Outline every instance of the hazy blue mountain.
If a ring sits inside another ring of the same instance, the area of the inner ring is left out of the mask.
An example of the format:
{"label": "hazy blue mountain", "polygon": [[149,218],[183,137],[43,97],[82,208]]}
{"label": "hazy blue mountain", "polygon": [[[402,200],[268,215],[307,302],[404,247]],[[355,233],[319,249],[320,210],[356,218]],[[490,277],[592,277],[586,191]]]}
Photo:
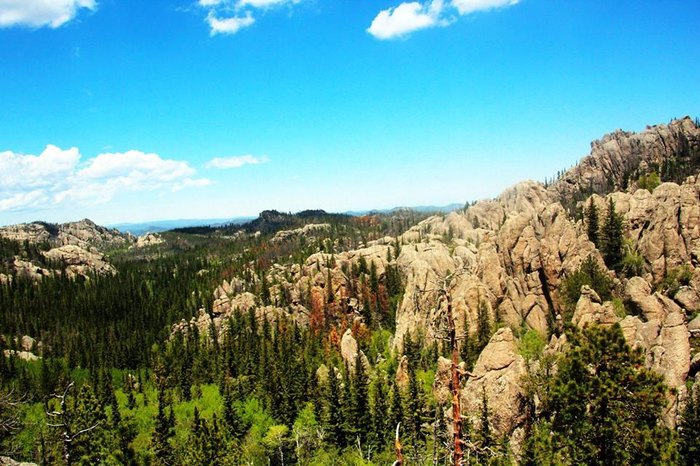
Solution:
{"label": "hazy blue mountain", "polygon": [[149,232],[160,232],[170,230],[176,228],[194,227],[201,226],[218,226],[226,224],[241,224],[252,220],[256,217],[238,217],[226,219],[219,218],[217,219],[186,219],[164,220],[159,220],[140,223],[131,223],[113,224],[108,227],[115,228],[123,232],[128,232],[134,235],[139,236]]}

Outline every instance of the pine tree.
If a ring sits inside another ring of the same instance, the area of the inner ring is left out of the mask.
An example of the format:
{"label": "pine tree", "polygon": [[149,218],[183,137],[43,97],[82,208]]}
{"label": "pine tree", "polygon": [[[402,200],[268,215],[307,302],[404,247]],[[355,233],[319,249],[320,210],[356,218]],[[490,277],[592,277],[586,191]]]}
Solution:
{"label": "pine tree", "polygon": [[390,423],[389,409],[386,403],[388,395],[386,387],[386,382],[383,374],[379,374],[372,385],[371,396],[372,433],[371,441],[374,446],[381,450],[391,436],[392,427]]}
{"label": "pine tree", "polygon": [[616,213],[614,200],[610,199],[608,206],[608,211],[603,225],[601,241],[601,249],[606,265],[611,269],[617,269],[622,262],[623,256],[623,223],[622,216]]}
{"label": "pine tree", "polygon": [[424,403],[422,390],[416,373],[415,364],[409,364],[408,377],[408,392],[406,400],[406,410],[405,414],[406,420],[406,427],[411,437],[415,442],[422,443],[425,439],[425,433],[422,427],[424,419]]}
{"label": "pine tree", "polygon": [[368,379],[362,358],[362,353],[358,351],[355,359],[354,372],[352,375],[352,398],[351,402],[353,431],[354,435],[353,438],[358,437],[362,445],[365,445],[368,435],[368,427],[372,425],[371,415],[369,407],[368,384]]}
{"label": "pine tree", "polygon": [[346,442],[345,435],[342,403],[340,391],[340,384],[338,380],[338,374],[335,368],[331,367],[328,376],[328,382],[325,395],[325,415],[324,422],[328,435],[328,440],[331,445],[344,446]]}
{"label": "pine tree", "polygon": [[152,447],[155,457],[153,462],[159,466],[170,466],[175,464],[175,460],[169,440],[173,437],[174,433],[171,417],[173,412],[171,406],[169,415],[166,412],[167,404],[164,384],[161,383],[158,392],[158,409],[155,429],[152,440]]}
{"label": "pine tree", "polygon": [[669,464],[672,459],[672,444],[670,431],[660,422],[663,408],[666,402],[665,396],[666,390],[661,376],[645,368],[641,351],[629,349],[619,324],[608,328],[593,326],[569,334],[572,346],[559,364],[547,409],[552,422],[552,438],[554,450],[564,458],[575,458],[577,463],[609,465],[624,464]]}
{"label": "pine tree", "polygon": [[395,377],[392,386],[390,408],[390,427],[393,431],[399,423],[404,423],[404,414],[402,397],[400,389],[397,383]]}
{"label": "pine tree", "polygon": [[234,440],[241,440],[246,433],[248,428],[239,413],[234,403],[235,401],[233,391],[233,389],[227,384],[224,390],[224,421],[229,434]]}
{"label": "pine tree", "polygon": [[599,218],[598,209],[591,198],[589,202],[589,206],[586,212],[586,220],[587,234],[590,241],[594,243],[597,248],[600,247],[599,236]]}
{"label": "pine tree", "polygon": [[478,328],[477,331],[477,353],[480,353],[487,345],[491,337],[492,328],[491,325],[491,319],[486,302],[479,298],[477,317]]}
{"label": "pine tree", "polygon": [[490,416],[489,411],[488,398],[486,394],[485,388],[482,387],[482,404],[480,416],[480,421],[479,440],[481,444],[482,448],[489,448],[493,445],[493,440],[491,430]]}
{"label": "pine tree", "polygon": [[687,402],[682,414],[678,429],[680,440],[680,452],[683,464],[688,466],[697,465],[700,459],[700,387],[692,387],[689,391]]}

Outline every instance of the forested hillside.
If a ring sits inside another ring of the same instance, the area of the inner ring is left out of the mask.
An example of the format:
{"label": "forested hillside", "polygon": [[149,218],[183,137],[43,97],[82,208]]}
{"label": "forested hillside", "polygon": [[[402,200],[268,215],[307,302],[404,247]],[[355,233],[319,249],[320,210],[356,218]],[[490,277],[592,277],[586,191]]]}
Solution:
{"label": "forested hillside", "polygon": [[[495,199],[476,202],[450,214],[429,216],[405,210],[361,217],[306,211],[295,214],[266,211],[250,224],[175,230],[138,239],[117,235],[104,242],[83,238],[78,246],[106,263],[98,268],[53,260],[47,252],[56,247],[58,234],[24,235],[21,225],[0,236],[0,454],[39,464],[230,465],[420,465],[699,464],[700,440],[700,127],[687,117],[637,134],[617,132],[593,144],[590,156],[549,183],[522,182]],[[26,274],[26,262],[41,270]]]}

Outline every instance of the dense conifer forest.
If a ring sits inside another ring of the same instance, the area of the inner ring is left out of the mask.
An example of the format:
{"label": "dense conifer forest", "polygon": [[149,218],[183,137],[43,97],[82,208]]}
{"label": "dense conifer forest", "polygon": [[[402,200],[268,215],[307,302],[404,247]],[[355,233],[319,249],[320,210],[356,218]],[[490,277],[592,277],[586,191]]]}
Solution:
{"label": "dense conifer forest", "polygon": [[[42,464],[105,465],[313,465],[454,464],[455,449],[444,406],[433,395],[438,356],[451,357],[447,342],[424,343],[424,334],[406,335],[400,353],[393,348],[394,312],[405,290],[401,270],[392,264],[380,275],[375,263],[363,261],[344,272],[354,296],[362,303],[360,320],[343,309],[330,289],[319,304],[310,296],[300,298],[307,308],[321,313],[303,327],[290,317],[262,318],[252,309],[229,316],[223,332],[187,324],[175,332],[172,325],[212,311],[213,291],[222,280],[236,280],[264,306],[273,300],[264,272],[273,264],[302,264],[311,254],[324,251],[331,255],[404,230],[421,217],[394,216],[358,218],[323,216],[334,223],[320,235],[283,242],[270,240],[280,229],[307,224],[303,218],[267,213],[260,222],[267,233],[202,230],[164,233],[165,243],[144,249],[114,249],[108,254],[118,273],[70,279],[60,273],[37,281],[17,277],[0,287],[0,340],[9,357],[0,357],[0,453]],[[485,391],[476,424],[465,418],[459,433],[462,464],[684,464],[697,464],[700,399],[690,397],[676,432],[659,422],[669,390],[660,376],[643,367],[640,353],[626,344],[619,326],[576,329],[569,313],[562,327],[551,329],[556,334],[566,334],[572,345],[562,356],[543,352],[546,340],[525,326],[518,332],[520,353],[533,362],[528,372],[525,434],[519,458],[514,457],[506,439],[496,436]],[[610,267],[623,272],[622,225],[611,202],[607,212],[586,211],[590,230]],[[614,284],[595,261],[589,260],[561,286],[571,310],[585,284],[605,299],[613,298]],[[466,375],[502,321],[493,321],[483,302],[478,309],[477,327],[459,344],[459,360]],[[39,258],[41,247],[1,240],[4,262],[16,256]],[[360,349],[354,362],[341,357],[340,337],[350,327]],[[18,357],[19,338],[31,334],[40,359],[28,361]],[[389,250],[388,264],[406,247],[397,240]]]}

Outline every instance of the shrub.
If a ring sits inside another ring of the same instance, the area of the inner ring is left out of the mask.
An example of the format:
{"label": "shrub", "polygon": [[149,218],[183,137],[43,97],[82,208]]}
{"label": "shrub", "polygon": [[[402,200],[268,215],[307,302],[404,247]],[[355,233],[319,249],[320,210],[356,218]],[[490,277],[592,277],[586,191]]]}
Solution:
{"label": "shrub", "polygon": [[645,189],[649,191],[649,192],[653,192],[655,188],[659,186],[660,182],[659,174],[654,171],[653,172],[646,174],[641,175],[637,181],[637,185],[639,189]]}
{"label": "shrub", "polygon": [[589,256],[581,265],[578,271],[565,278],[562,283],[561,290],[564,303],[571,310],[576,306],[581,294],[581,287],[586,285],[592,288],[604,302],[612,298],[613,282],[608,276],[604,269],[601,268],[593,256]]}

